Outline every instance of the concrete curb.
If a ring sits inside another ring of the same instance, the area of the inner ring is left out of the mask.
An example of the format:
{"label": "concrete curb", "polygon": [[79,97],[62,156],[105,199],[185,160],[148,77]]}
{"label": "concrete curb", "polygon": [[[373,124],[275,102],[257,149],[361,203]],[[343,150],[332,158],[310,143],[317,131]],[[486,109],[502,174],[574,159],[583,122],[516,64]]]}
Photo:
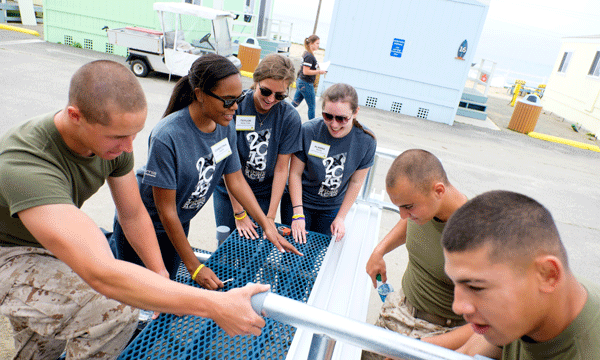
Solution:
{"label": "concrete curb", "polygon": [[552,142],[559,143],[591,151],[600,152],[600,147],[590,144],[580,142],[549,135],[533,132],[529,132],[527,135],[531,137],[543,140]]}

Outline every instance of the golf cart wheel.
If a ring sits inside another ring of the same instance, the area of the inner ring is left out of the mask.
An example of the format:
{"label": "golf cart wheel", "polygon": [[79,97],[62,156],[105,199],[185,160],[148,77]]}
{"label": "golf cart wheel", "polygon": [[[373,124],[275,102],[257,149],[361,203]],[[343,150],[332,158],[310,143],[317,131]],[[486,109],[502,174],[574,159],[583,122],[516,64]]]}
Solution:
{"label": "golf cart wheel", "polygon": [[138,59],[131,61],[131,69],[134,74],[139,77],[143,77],[147,76],[149,72],[149,68],[147,64],[144,60]]}

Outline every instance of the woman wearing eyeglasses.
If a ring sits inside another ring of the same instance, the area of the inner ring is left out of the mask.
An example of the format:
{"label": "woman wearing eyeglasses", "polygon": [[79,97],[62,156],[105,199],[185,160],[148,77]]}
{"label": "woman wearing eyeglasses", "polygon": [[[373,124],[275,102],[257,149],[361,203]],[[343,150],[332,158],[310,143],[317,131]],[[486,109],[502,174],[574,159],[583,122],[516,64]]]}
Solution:
{"label": "woman wearing eyeglasses", "polygon": [[293,102],[292,103],[294,107],[299,106],[302,101],[305,99],[308,107],[308,116],[309,120],[315,119],[315,114],[316,100],[314,84],[316,79],[316,75],[325,74],[325,70],[317,69],[318,64],[314,52],[318,50],[320,45],[320,38],[316,35],[313,34],[304,40],[304,46],[306,50],[303,55],[303,60],[301,68],[298,74],[298,78],[296,84],[296,90]]}
{"label": "woman wearing eyeglasses", "polygon": [[[208,200],[222,175],[231,191],[263,228],[268,239],[275,244],[280,251],[291,251],[298,253],[296,249],[277,233],[277,229],[261,210],[242,174],[237,150],[235,129],[232,122],[235,111],[243,98],[242,85],[239,70],[227,59],[219,55],[206,54],[194,62],[187,76],[182,77],[175,86],[163,118],[152,131],[149,138],[148,161],[136,174],[143,201],[152,219],[166,267],[173,280],[181,261],[198,284],[209,289],[221,288],[223,284],[211,270],[200,264],[187,239],[191,219],[196,215]],[[115,219],[113,238],[118,258],[143,265],[136,253],[129,244],[119,222],[127,219]]]}
{"label": "woman wearing eyeglasses", "polygon": [[[237,146],[243,173],[263,211],[273,224],[288,177],[291,154],[301,149],[300,135],[302,123],[299,115],[295,108],[283,100],[287,97],[290,84],[294,81],[295,73],[294,67],[289,58],[276,54],[269,54],[259,64],[253,74],[253,85],[237,108],[234,121],[237,132]],[[254,223],[246,214],[245,209],[233,196],[229,196],[222,181],[215,191],[214,207],[217,226],[226,225],[232,230],[236,229],[241,236],[254,239],[258,237]]]}
{"label": "woman wearing eyeglasses", "polygon": [[337,242],[345,236],[344,220],[358,194],[368,172],[373,163],[376,149],[376,140],[374,134],[359,123],[356,118],[359,109],[357,93],[352,86],[345,84],[333,84],[322,95],[322,117],[302,124],[302,141],[303,149],[292,156],[289,179],[289,196],[285,195],[282,201],[282,223],[291,224],[293,238],[298,242],[306,243],[306,230],[313,231],[328,235],[334,235]]}

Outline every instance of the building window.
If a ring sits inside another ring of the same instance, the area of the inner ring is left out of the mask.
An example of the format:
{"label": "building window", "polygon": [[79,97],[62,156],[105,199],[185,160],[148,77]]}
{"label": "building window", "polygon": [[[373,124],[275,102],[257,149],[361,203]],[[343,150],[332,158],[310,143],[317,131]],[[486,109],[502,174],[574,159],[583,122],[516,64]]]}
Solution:
{"label": "building window", "polygon": [[600,76],[600,51],[597,51],[589,71],[588,74],[589,75],[593,76],[598,77]]}
{"label": "building window", "polygon": [[565,73],[567,69],[569,63],[572,56],[572,52],[564,52],[560,65],[558,69],[558,72]]}

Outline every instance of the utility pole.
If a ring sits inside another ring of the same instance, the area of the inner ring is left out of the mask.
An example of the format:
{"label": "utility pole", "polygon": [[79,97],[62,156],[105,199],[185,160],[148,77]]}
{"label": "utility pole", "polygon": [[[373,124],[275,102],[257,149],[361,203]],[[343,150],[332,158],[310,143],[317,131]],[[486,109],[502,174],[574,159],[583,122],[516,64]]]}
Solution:
{"label": "utility pole", "polygon": [[321,4],[322,0],[319,0],[317,12],[314,26],[313,33],[313,34],[317,34],[316,33],[318,22],[320,12]]}

